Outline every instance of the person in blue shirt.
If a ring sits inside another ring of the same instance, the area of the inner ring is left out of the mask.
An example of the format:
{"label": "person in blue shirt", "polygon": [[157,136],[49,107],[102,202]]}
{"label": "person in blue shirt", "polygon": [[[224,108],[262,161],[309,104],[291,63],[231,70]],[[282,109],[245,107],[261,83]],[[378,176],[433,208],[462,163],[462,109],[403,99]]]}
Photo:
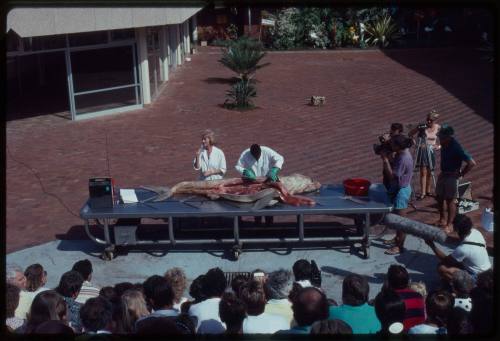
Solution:
{"label": "person in blue shirt", "polygon": [[357,274],[350,274],[344,278],[342,290],[342,300],[343,304],[339,306],[331,306],[329,310],[329,319],[338,319],[347,323],[352,329],[353,334],[374,334],[380,331],[382,325],[376,315],[374,307],[368,304],[369,285],[366,278]]}
{"label": "person in blue shirt", "polygon": [[[438,133],[441,145],[441,172],[438,178],[436,186],[436,198],[438,202],[438,206],[440,215],[440,219],[435,225],[443,227],[446,233],[452,232],[453,221],[455,217],[457,208],[458,188],[459,180],[473,168],[476,164],[471,155],[458,143],[454,137],[454,130],[449,124],[443,124]],[[445,206],[448,213],[447,218],[445,215]],[[462,162],[466,164],[462,170]]]}

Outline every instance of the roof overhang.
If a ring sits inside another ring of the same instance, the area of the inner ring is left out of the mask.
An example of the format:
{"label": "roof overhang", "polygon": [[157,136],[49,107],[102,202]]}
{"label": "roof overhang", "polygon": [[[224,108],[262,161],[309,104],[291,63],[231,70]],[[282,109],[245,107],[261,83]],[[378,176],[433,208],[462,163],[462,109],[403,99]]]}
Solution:
{"label": "roof overhang", "polygon": [[21,37],[28,37],[75,33],[119,29],[177,24],[182,23],[194,15],[204,7],[202,6],[193,6],[191,7],[69,7],[65,8],[57,7],[22,7],[14,8],[8,13],[7,18],[6,32],[12,29]]}

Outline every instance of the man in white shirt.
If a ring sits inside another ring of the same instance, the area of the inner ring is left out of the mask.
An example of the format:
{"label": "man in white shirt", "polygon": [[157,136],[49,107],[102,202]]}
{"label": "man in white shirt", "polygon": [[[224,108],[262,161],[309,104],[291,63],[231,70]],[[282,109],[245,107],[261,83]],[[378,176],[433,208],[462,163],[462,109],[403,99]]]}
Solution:
{"label": "man in white shirt", "polygon": [[263,176],[267,176],[269,181],[278,181],[278,174],[282,167],[285,159],[275,151],[268,147],[264,146],[260,146],[254,143],[251,147],[243,151],[235,167],[238,172],[245,178],[250,180],[254,180],[258,177]]}
{"label": "man in white shirt", "polygon": [[[261,177],[263,176],[267,177],[267,181],[275,182],[279,180],[278,175],[284,163],[284,158],[271,148],[265,146],[261,146],[257,144],[253,144],[251,147],[242,152],[238,161],[235,167],[238,172],[242,175],[243,179],[255,181],[257,177]],[[271,225],[273,221],[273,216],[267,217],[266,215],[266,224]],[[255,216],[255,223],[260,224],[261,220],[261,216]]]}
{"label": "man in white shirt", "polygon": [[196,334],[217,334],[224,333],[226,328],[225,324],[220,320],[219,311],[219,305],[221,297],[225,290],[227,283],[223,271],[219,268],[213,268],[206,273],[202,279],[202,288],[203,292],[208,298],[199,303],[191,305],[188,314],[197,318]]}
{"label": "man in white shirt", "polygon": [[87,259],[78,261],[73,265],[72,270],[76,271],[80,273],[84,279],[83,285],[77,298],[76,297],[76,302],[83,304],[90,298],[93,298],[99,296],[100,288],[94,286],[91,282],[93,270],[91,262]]}
{"label": "man in white shirt", "polygon": [[247,316],[243,322],[243,334],[271,334],[277,332],[278,330],[290,328],[290,321],[283,316],[267,313],[265,311],[266,299],[262,283],[253,279],[246,283],[240,290],[240,299],[247,304]]}
{"label": "man in white shirt", "polygon": [[485,239],[480,232],[472,227],[473,225],[469,217],[462,215],[457,215],[453,222],[453,228],[457,233],[461,242],[455,250],[450,255],[446,255],[439,249],[435,246],[434,242],[430,240],[426,240],[426,242],[440,260],[440,264],[438,268],[438,272],[442,279],[451,282],[454,272],[461,270],[465,270],[475,278],[478,273],[491,269],[491,265],[487,251]]}

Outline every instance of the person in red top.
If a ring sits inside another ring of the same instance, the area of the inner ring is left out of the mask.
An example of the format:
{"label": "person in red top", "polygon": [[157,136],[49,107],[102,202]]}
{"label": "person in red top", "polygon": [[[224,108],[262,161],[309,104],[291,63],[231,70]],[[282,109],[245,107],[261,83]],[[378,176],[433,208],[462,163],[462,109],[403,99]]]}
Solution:
{"label": "person in red top", "polygon": [[386,284],[388,288],[394,290],[400,297],[404,301],[406,310],[405,311],[405,317],[403,322],[404,328],[404,332],[406,332],[412,327],[419,324],[421,324],[426,320],[425,311],[425,302],[422,296],[414,290],[409,287],[409,276],[406,268],[400,265],[391,265],[388,270],[387,275],[387,280]]}

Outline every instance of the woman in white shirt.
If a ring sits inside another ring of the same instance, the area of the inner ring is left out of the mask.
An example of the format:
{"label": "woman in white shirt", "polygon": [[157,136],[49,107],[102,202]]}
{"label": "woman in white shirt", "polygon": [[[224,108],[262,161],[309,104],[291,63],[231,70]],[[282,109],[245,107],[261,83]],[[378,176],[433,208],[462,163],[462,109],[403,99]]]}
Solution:
{"label": "woman in white shirt", "polygon": [[207,128],[202,135],[202,144],[196,152],[193,164],[195,170],[199,170],[200,175],[198,180],[221,180],[226,172],[226,162],[224,154],[221,149],[217,148],[215,145],[216,141],[214,132]]}

